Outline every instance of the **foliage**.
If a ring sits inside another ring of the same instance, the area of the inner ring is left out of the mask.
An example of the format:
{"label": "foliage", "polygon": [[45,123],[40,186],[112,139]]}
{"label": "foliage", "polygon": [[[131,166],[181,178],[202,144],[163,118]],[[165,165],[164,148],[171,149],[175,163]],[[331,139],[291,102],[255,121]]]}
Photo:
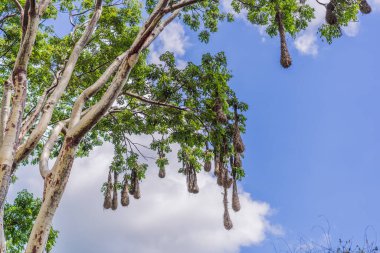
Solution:
{"label": "foliage", "polygon": [[[69,117],[75,99],[83,89],[87,88],[97,80],[113,59],[129,47],[138,33],[144,15],[151,12],[157,1],[149,0],[144,4],[138,0],[120,1],[105,0],[103,12],[93,37],[82,53],[76,66],[68,88],[53,114],[52,123]],[[51,86],[65,62],[74,44],[84,29],[83,22],[90,17],[94,2],[89,0],[78,2],[71,0],[55,0],[44,15],[28,67],[28,98],[26,102],[25,115],[29,114],[35,107],[38,99],[47,88]],[[167,124],[162,121],[156,127],[149,126],[136,116],[134,110],[130,109],[122,116],[118,116],[117,127],[114,119],[112,124],[103,124],[95,128],[82,139],[76,156],[87,156],[94,146],[100,145],[106,140],[118,145],[117,134],[111,139],[110,134],[111,130],[117,132],[119,128],[126,128],[122,123],[135,119],[127,124],[129,133],[138,134],[151,134],[156,131],[164,133],[166,129],[170,129],[175,122],[194,121],[183,129],[176,129],[164,146],[176,141],[188,145],[189,140],[180,137],[179,131],[187,131],[200,138],[191,140],[191,145],[204,143],[205,138],[194,132],[200,129],[199,123],[195,123],[194,116],[164,108],[151,107],[146,122],[159,120],[160,114],[170,111],[164,119]],[[246,13],[248,20],[253,24],[265,27],[269,36],[278,36],[278,24],[275,13],[281,12],[285,32],[294,37],[308,26],[314,15],[314,9],[306,1],[290,0],[233,0],[231,4],[235,12]],[[184,76],[199,72],[192,63],[183,71],[174,68],[174,57],[167,54],[162,56],[166,67],[150,66],[146,63],[148,51],[147,49],[140,58],[138,65],[132,71],[127,89],[137,91],[142,96],[154,91],[154,98],[160,100],[165,99],[166,92],[173,92],[176,86],[170,87],[174,82],[185,82],[189,86],[198,89],[201,84],[194,78]],[[211,33],[218,31],[218,23],[223,20],[233,21],[233,13],[225,12],[218,1],[203,0],[184,8],[180,15],[181,20],[193,30],[198,31],[200,40],[207,42]],[[17,15],[1,21],[0,40],[1,55],[0,83],[4,82],[10,74],[18,50],[21,31],[20,20]],[[330,43],[333,38],[341,36],[340,27],[357,20],[360,2],[356,0],[335,0],[335,11],[339,22],[333,26],[324,24],[320,29],[320,34]],[[200,95],[187,89],[179,89],[167,98],[171,103],[204,108],[208,102],[208,109],[210,102],[206,100],[198,104],[194,102]],[[56,35],[56,20],[70,12],[74,26],[70,34]],[[17,12],[16,7],[12,1],[8,1],[0,6],[0,17]],[[25,162],[36,163],[46,138],[43,138]],[[138,102],[126,96],[117,99],[120,106],[129,103],[129,108],[138,108]],[[86,102],[85,110],[98,102],[105,89],[104,89]],[[60,145],[56,145],[52,153],[52,157],[57,156]],[[227,78],[208,74],[209,82],[214,82],[213,78]],[[161,167],[167,163],[162,156],[157,162]],[[151,78],[150,82],[156,82],[154,86],[147,85],[146,78]],[[181,80],[173,80],[177,72],[181,74]],[[168,5],[178,2],[174,0]],[[58,143],[62,145],[62,138]],[[225,104],[228,99],[224,97]],[[165,73],[168,69],[171,73]]]}
{"label": "foliage", "polygon": [[[30,232],[31,232],[34,221],[38,214],[42,201],[38,198],[34,198],[33,194],[25,190],[20,191],[15,199],[13,204],[6,203],[4,210],[4,229],[6,237],[7,248],[7,252],[12,253],[18,253],[23,252],[25,245],[27,244]],[[58,236],[58,231],[52,228],[51,227],[46,248],[47,252],[51,251],[55,244]]]}
{"label": "foliage", "polygon": [[[70,118],[75,103],[80,95],[84,95],[84,106],[79,108],[78,114],[59,133],[58,141],[53,141],[50,157],[55,159],[61,151],[63,161],[60,172],[53,171],[53,177],[68,176],[75,155],[79,157],[87,156],[94,147],[110,141],[115,147],[114,157],[109,170],[108,181],[103,187],[105,194],[105,208],[117,209],[118,193],[121,189],[124,204],[128,206],[127,191],[140,199],[139,181],[144,179],[148,165],[141,161],[146,156],[140,150],[141,144],[133,142],[133,136],[143,135],[151,138],[150,144],[146,147],[158,153],[155,159],[160,178],[165,176],[165,168],[169,162],[166,155],[176,143],[180,148],[177,155],[182,166],[178,171],[186,175],[189,193],[199,192],[196,176],[202,167],[207,171],[211,171],[211,161],[214,160],[214,171],[218,184],[224,188],[224,224],[227,230],[232,228],[227,206],[227,189],[233,185],[233,210],[237,211],[241,208],[237,196],[236,180],[242,179],[245,174],[242,163],[245,148],[241,135],[245,130],[247,104],[240,101],[228,84],[232,76],[227,67],[225,53],[203,54],[200,64],[190,62],[183,68],[178,68],[174,55],[168,51],[160,56],[161,64],[149,64],[148,58],[149,50],[143,46],[164,28],[166,21],[171,22],[176,13],[173,6],[185,6],[178,15],[183,24],[196,31],[201,42],[209,42],[210,34],[218,31],[220,21],[233,21],[235,14],[226,12],[220,0],[175,0],[161,1],[162,5],[155,13],[156,0],[104,0],[100,19],[82,50],[72,72],[69,63],[74,47],[80,39],[94,10],[100,14],[100,5],[96,6],[93,0],[53,0],[41,20],[26,73],[22,71],[27,78],[27,99],[19,103],[23,115],[8,124],[17,130],[22,121],[35,112],[36,116],[21,135],[15,130],[12,135],[14,148],[17,152],[27,139],[33,143],[25,149],[29,156],[21,162],[36,164],[52,128]],[[315,10],[304,0],[232,0],[231,5],[235,12],[244,14],[251,23],[265,28],[269,37],[279,36],[281,44],[281,64],[286,68],[292,64],[286,41],[287,33],[293,38],[307,28],[314,16]],[[22,36],[22,19],[18,14],[17,1],[3,1],[0,7],[0,83],[7,81],[12,72]],[[366,0],[331,0],[328,4],[320,3],[326,10],[326,23],[319,28],[320,35],[329,43],[341,35],[340,28],[358,20],[358,12],[367,13],[371,10]],[[104,74],[111,63],[125,52],[127,56],[116,72],[106,78],[104,85],[88,97],[82,92],[94,84]],[[6,207],[13,211],[20,204],[31,205],[32,210],[25,217],[28,230],[42,202],[23,191],[15,205]],[[47,115],[46,125],[36,139],[29,138],[42,116]],[[9,230],[10,242],[22,248],[27,238]],[[58,34],[63,18],[69,16],[71,30],[68,34]],[[75,138],[64,134],[77,127],[81,129]],[[55,186],[47,184],[56,190],[53,194],[63,194],[57,182]],[[37,110],[38,101],[46,95],[47,99],[42,101],[41,111]],[[58,104],[52,98],[51,92],[57,94]],[[61,87],[61,79],[70,80],[67,87],[65,81]],[[52,117],[45,113],[53,108]],[[87,126],[75,123],[77,118]],[[20,0],[20,4],[26,7],[25,0]],[[100,104],[102,97],[107,103]],[[13,109],[18,100],[14,98]],[[16,68],[22,78],[21,69]],[[88,108],[90,113],[84,116]],[[53,232],[54,241],[57,234]],[[61,74],[67,70],[69,74]],[[112,77],[118,80],[112,82]]]}

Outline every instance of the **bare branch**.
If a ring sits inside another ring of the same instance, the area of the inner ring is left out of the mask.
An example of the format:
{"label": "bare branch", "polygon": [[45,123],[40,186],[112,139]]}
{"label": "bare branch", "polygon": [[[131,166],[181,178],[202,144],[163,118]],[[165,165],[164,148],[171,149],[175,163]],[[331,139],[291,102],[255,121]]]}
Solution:
{"label": "bare branch", "polygon": [[123,54],[116,58],[114,62],[110,65],[98,80],[92,85],[82,92],[80,96],[78,98],[73,107],[71,119],[70,123],[70,127],[71,127],[77,124],[80,119],[80,115],[82,111],[84,105],[87,100],[91,97],[100,89],[106,84],[109,79],[117,70],[124,59],[127,55],[127,53],[123,53]]}
{"label": "bare branch", "polygon": [[0,18],[0,23],[4,22],[6,19],[16,16],[16,14],[14,13],[6,15],[4,17]]}
{"label": "bare branch", "polygon": [[319,2],[321,1],[316,0],[317,3],[325,7],[328,5],[325,3]]}
{"label": "bare branch", "polygon": [[145,49],[149,47],[149,46],[154,40],[163,30],[166,26],[172,22],[179,14],[182,8],[178,8],[180,9],[175,10],[165,21],[156,28],[154,30],[151,34],[147,39],[143,46],[143,49]]}
{"label": "bare branch", "polygon": [[40,173],[42,178],[45,179],[46,177],[50,172],[50,170],[48,166],[48,161],[50,157],[51,150],[52,150],[55,144],[58,139],[59,135],[62,131],[64,129],[65,123],[64,121],[60,121],[52,131],[51,134],[44,147],[40,157],[39,166]]}
{"label": "bare branch", "polygon": [[30,115],[23,121],[19,137],[20,142],[21,141],[29,131],[40,114],[43,108],[48,97],[57,85],[58,80],[56,79],[54,84],[45,90],[43,94],[40,98],[36,106],[31,115]]}
{"label": "bare branch", "polygon": [[175,109],[183,111],[191,111],[189,108],[185,107],[180,107],[175,105],[169,104],[164,102],[151,100],[142,96],[129,92],[125,92],[122,94],[124,94],[131,97],[135,98],[143,102],[150,104],[166,107]]}
{"label": "bare branch", "polygon": [[17,0],[13,0],[13,1],[17,7],[21,15],[22,13],[23,15],[24,11],[23,8],[19,1]]}
{"label": "bare branch", "polygon": [[167,7],[163,10],[166,13],[168,13],[178,9],[180,9],[187,6],[194,4],[201,1],[202,0],[183,0],[175,4],[173,4]]}

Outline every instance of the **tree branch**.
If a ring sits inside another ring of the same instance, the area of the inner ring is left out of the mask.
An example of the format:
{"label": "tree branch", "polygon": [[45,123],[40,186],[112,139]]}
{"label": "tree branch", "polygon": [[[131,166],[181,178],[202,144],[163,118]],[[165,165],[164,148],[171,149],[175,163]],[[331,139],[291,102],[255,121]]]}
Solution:
{"label": "tree branch", "polygon": [[45,179],[46,177],[50,172],[50,170],[48,166],[48,161],[50,157],[50,153],[58,139],[59,135],[62,131],[64,129],[65,123],[64,121],[60,121],[52,131],[50,136],[44,146],[40,157],[39,166],[40,173],[42,178]]}
{"label": "tree branch", "polygon": [[102,88],[107,82],[110,78],[116,72],[120,65],[127,55],[127,53],[126,52],[116,58],[114,62],[110,65],[98,80],[92,85],[83,91],[74,104],[71,116],[70,127],[71,127],[77,124],[80,119],[80,116],[84,105],[86,101]]}
{"label": "tree branch", "polygon": [[182,7],[178,9],[177,9],[161,24],[156,28],[155,28],[151,34],[147,39],[143,46],[143,49],[145,49],[149,47],[149,46],[159,34],[163,31],[165,27],[173,21],[179,14],[182,9]]}
{"label": "tree branch", "polygon": [[13,0],[13,1],[17,7],[21,15],[22,14],[23,14],[24,11],[22,6],[18,0]]}
{"label": "tree branch", "polygon": [[20,142],[21,141],[29,131],[40,114],[43,108],[48,97],[57,85],[58,80],[56,79],[55,81],[56,83],[52,85],[44,91],[43,95],[40,98],[34,110],[31,115],[30,115],[23,121],[19,137]]}
{"label": "tree branch", "polygon": [[0,115],[0,147],[2,144],[4,135],[5,127],[9,117],[11,100],[12,86],[11,79],[9,78],[4,84],[2,101]]}
{"label": "tree branch", "polygon": [[101,15],[102,10],[101,5],[103,0],[97,0],[95,10],[91,19],[80,39],[78,40],[73,49],[59,79],[56,87],[48,99],[46,103],[43,108],[43,113],[36,127],[32,132],[26,142],[22,144],[19,148],[16,153],[16,163],[19,162],[25,158],[37,144],[47,128],[51,119],[54,109],[58,101],[63,94],[70,80],[80,54],[90,39],[95,29],[97,23]]}
{"label": "tree branch", "polygon": [[180,9],[187,6],[194,4],[201,1],[202,0],[183,0],[179,2],[171,5],[167,7],[163,10],[166,13],[168,13],[178,9]]}
{"label": "tree branch", "polygon": [[183,111],[191,111],[190,109],[186,107],[182,107],[167,103],[159,101],[151,100],[142,96],[129,92],[123,92],[123,94],[124,94],[131,97],[135,98],[141,101],[149,104],[161,106],[175,109]]}
{"label": "tree branch", "polygon": [[0,18],[0,23],[4,22],[5,20],[11,17],[13,17],[17,15],[14,13],[6,15],[4,17]]}

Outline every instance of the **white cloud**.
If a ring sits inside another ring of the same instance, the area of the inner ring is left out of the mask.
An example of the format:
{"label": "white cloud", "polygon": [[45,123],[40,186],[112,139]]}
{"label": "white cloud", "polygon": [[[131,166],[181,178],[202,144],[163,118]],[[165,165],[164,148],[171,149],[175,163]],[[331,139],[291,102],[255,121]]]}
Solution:
{"label": "white cloud", "polygon": [[345,27],[344,26],[343,31],[347,36],[351,37],[354,37],[358,35],[359,31],[359,23],[357,22],[350,22],[347,27]]}
{"label": "white cloud", "polygon": [[314,56],[318,54],[318,47],[316,43],[316,37],[314,34],[310,33],[305,33],[296,38],[295,42],[295,47],[303,54],[310,55],[314,55]]}
{"label": "white cloud", "polygon": [[299,34],[296,39],[295,38],[294,44],[297,50],[302,54],[308,55],[312,55],[314,56],[318,54],[317,35],[317,31],[319,26],[325,22],[325,7],[319,5],[316,1],[312,0],[307,0],[307,3],[315,9],[315,17],[310,23],[307,29]]}
{"label": "white cloud", "polygon": [[[226,231],[223,227],[222,218],[223,214],[222,197],[222,189],[216,185],[214,178],[210,174],[200,173],[199,180],[200,193],[196,195],[188,194],[185,185],[185,177],[177,173],[178,165],[174,154],[168,156],[171,162],[165,179],[159,179],[154,165],[148,170],[147,177],[141,185],[142,198],[136,201],[132,199],[129,207],[125,208],[121,207],[116,211],[102,210],[103,197],[99,190],[102,183],[106,180],[108,167],[112,158],[112,148],[109,144],[94,151],[89,158],[76,160],[66,191],[54,220],[54,227],[61,231],[54,253],[73,252],[89,252],[93,253],[108,252],[117,253],[128,252],[151,253],[160,252],[175,253],[179,252],[184,253],[226,253],[239,252],[239,247],[254,245],[263,241],[268,233],[280,233],[279,229],[271,225],[268,220],[271,210],[267,203],[254,201],[248,192],[241,191],[241,211],[237,213],[230,211],[234,227],[231,231]],[[36,167],[20,168],[18,181],[11,189],[12,195],[24,187],[36,193],[42,193],[42,183]]]}
{"label": "white cloud", "polygon": [[[153,43],[150,48],[151,51],[149,61],[156,64],[160,63],[159,56],[167,51],[171,52],[177,57],[184,56],[186,49],[189,45],[189,38],[186,36],[184,28],[180,23],[176,22],[172,22],[167,26]],[[183,68],[183,64],[179,64],[182,66]]]}

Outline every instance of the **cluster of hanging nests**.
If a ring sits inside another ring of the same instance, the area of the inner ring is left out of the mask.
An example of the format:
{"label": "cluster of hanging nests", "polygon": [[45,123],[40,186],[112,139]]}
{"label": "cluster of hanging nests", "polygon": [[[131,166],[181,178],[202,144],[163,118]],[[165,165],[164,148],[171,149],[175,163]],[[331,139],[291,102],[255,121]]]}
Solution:
{"label": "cluster of hanging nests", "polygon": [[[234,122],[232,126],[232,144],[234,152],[229,158],[231,173],[228,169],[226,158],[227,150],[227,139],[225,136],[219,147],[214,147],[214,173],[218,185],[222,187],[224,191],[223,204],[224,208],[223,221],[225,229],[230,230],[233,226],[229,213],[228,206],[228,189],[232,188],[232,209],[237,213],[241,208],[238,194],[237,183],[237,176],[234,168],[242,168],[242,163],[241,156],[245,149],[241,136],[239,126],[239,117],[237,113],[237,104],[234,107]],[[131,195],[138,200],[141,196],[139,184],[139,180],[136,169],[132,169],[130,176],[125,175],[122,183],[120,184],[118,180],[118,172],[114,171],[110,168],[105,190],[103,208],[116,210],[118,206],[118,187],[122,184],[121,195],[121,206],[129,206],[129,195]],[[186,176],[187,189],[189,193],[195,194],[199,193],[199,188],[197,180],[197,173],[194,166],[184,154],[183,157],[183,171]],[[228,122],[228,118],[224,112],[222,106],[221,98],[217,95],[215,100],[215,104],[213,110],[216,116],[216,123],[226,126]],[[203,167],[206,172],[212,171],[212,164],[210,159],[206,159]],[[165,167],[160,167],[158,175],[161,178],[165,178]],[[209,150],[208,143],[206,143],[206,156],[210,157],[211,150]],[[158,151],[159,158],[162,158],[166,155],[161,151]]]}
{"label": "cluster of hanging nests", "polygon": [[[237,106],[235,103],[234,108],[234,121],[232,133],[232,144],[234,152],[229,158],[230,167],[232,171],[229,172],[226,159],[228,145],[226,135],[222,138],[223,140],[219,147],[215,148],[214,153],[214,174],[217,178],[217,184],[223,188],[223,202],[224,210],[223,221],[225,229],[228,230],[232,229],[233,224],[229,214],[228,203],[228,189],[232,188],[232,208],[236,213],[241,209],[236,181],[237,177],[235,168],[242,168],[242,163],[241,156],[245,149],[245,147],[241,137],[239,126],[239,119],[237,111]],[[216,120],[221,124],[227,124],[228,119],[222,108],[221,101],[218,95],[215,101],[214,111],[216,115]],[[207,161],[204,165],[204,169],[207,173],[211,171],[211,161]],[[209,152],[207,144],[206,146],[206,152]]]}
{"label": "cluster of hanging nests", "polygon": [[[281,11],[277,11],[275,18],[278,26],[279,36],[280,34],[281,54],[280,63],[284,68],[288,68],[292,65],[292,60],[290,55],[288,49],[286,41],[286,34]],[[337,0],[331,0],[328,4],[322,4],[326,7],[325,19],[327,24],[332,25],[338,25],[338,17],[336,12]],[[371,6],[368,4],[367,0],[360,0],[359,7],[361,13],[365,14],[369,14],[372,10]],[[306,2],[301,0],[302,4]]]}
{"label": "cluster of hanging nests", "polygon": [[[105,209],[109,209],[116,210],[118,206],[118,174],[115,170],[113,173],[113,181],[112,178],[112,170],[109,171],[108,180],[106,185],[105,196],[103,206]],[[130,186],[128,183],[128,178],[125,176],[122,186],[121,195],[121,206],[129,206],[129,194],[133,196],[136,199],[140,199],[141,195],[139,184],[139,180],[137,175],[137,171],[134,169],[131,173]]]}

